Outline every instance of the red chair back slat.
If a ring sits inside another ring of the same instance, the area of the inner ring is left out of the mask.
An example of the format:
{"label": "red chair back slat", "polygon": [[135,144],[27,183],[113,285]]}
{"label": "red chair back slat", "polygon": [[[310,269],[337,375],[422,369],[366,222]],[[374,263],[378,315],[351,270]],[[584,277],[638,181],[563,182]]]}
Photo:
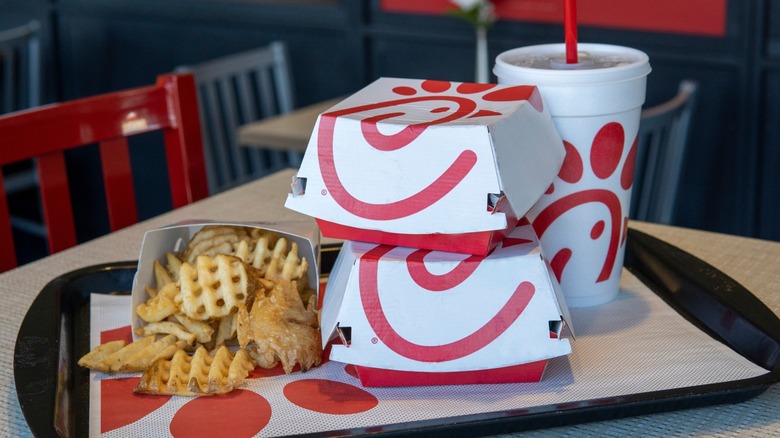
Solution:
{"label": "red chair back slat", "polygon": [[10,213],[8,209],[7,198],[1,168],[0,171],[0,272],[10,269],[17,266],[17,258],[12,246],[10,251],[5,249],[9,246],[4,243],[13,241],[10,218]]}
{"label": "red chair back slat", "polygon": [[[0,166],[35,157],[39,172],[41,196],[50,252],[53,253],[77,244],[64,155],[65,150],[92,144],[100,144],[101,163],[111,231],[136,223],[138,219],[128,146],[126,137],[154,131],[163,131],[173,207],[176,208],[206,197],[208,193],[194,78],[188,74],[170,74],[158,77],[156,84],[62,103],[54,104],[0,116]],[[5,192],[1,191],[0,203],[0,272],[17,266]]]}
{"label": "red chair back slat", "polygon": [[[164,130],[169,177],[173,207],[177,208],[208,196],[208,185],[205,168],[205,162],[196,88],[193,75],[188,74],[173,76],[187,79],[172,81],[162,78],[158,79],[157,85],[166,89],[168,96],[169,112],[174,128]],[[193,151],[193,144],[198,144],[197,151]]]}
{"label": "red chair back slat", "polygon": [[51,253],[57,252],[75,245],[77,243],[69,185],[64,155],[61,150],[37,157],[37,164],[44,222],[46,223],[49,249]]}
{"label": "red chair back slat", "polygon": [[131,166],[127,140],[125,137],[109,140],[100,143],[101,164],[103,169],[103,177],[110,227],[111,231],[117,230],[138,222],[135,193],[133,183]]}

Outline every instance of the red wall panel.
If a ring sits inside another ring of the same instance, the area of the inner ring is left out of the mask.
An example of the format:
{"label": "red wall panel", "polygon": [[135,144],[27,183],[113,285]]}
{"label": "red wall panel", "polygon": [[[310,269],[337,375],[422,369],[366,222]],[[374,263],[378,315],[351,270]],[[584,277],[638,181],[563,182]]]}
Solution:
{"label": "red wall panel", "polygon": [[[579,2],[577,6],[578,21],[580,25],[609,28],[718,37],[726,36],[727,0],[592,0]],[[563,0],[494,0],[498,19],[546,23],[563,23]],[[385,12],[394,12],[428,14],[442,14],[446,11],[455,7],[451,0],[380,0],[380,7]]]}

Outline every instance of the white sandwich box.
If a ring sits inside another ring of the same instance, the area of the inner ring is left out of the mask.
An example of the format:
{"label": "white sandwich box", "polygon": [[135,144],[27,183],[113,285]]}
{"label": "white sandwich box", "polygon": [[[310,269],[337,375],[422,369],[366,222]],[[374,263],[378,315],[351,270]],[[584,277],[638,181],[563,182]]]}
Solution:
{"label": "white sandwich box", "polygon": [[537,88],[533,86],[478,84],[414,79],[380,78],[319,116],[285,206],[315,218],[324,236],[335,238],[480,255],[487,255],[517,223],[552,183],[563,162],[565,150]]}
{"label": "white sandwich box", "polygon": [[548,360],[571,353],[570,341],[561,335],[566,325],[573,337],[568,311],[562,295],[541,252],[538,240],[529,224],[525,222],[510,233],[488,257],[350,241],[345,242],[328,279],[322,303],[321,326],[324,347],[332,341],[330,359],[354,365],[364,386],[405,386],[484,383],[535,382],[541,380]]}
{"label": "white sandwich box", "polygon": [[207,225],[229,225],[263,229],[277,232],[280,236],[297,243],[299,257],[306,258],[308,265],[308,283],[315,288],[319,288],[320,233],[311,221],[259,222],[223,222],[194,220],[175,224],[146,232],[143,239],[138,264],[138,269],[134,278],[132,289],[132,298],[131,323],[134,339],[139,339],[134,330],[143,325],[143,321],[137,316],[135,309],[150,298],[145,290],[146,286],[155,287],[154,264],[155,259],[166,266],[166,256],[168,252],[179,253],[183,251],[193,235]]}

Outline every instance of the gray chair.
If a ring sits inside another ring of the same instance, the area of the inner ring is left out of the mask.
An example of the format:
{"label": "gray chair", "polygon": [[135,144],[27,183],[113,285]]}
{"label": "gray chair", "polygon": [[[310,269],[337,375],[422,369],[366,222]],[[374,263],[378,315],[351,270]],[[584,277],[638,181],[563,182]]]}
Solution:
{"label": "gray chair", "polygon": [[217,193],[286,167],[297,167],[300,163],[300,153],[241,147],[237,142],[237,128],[241,125],[267,117],[290,112],[294,107],[294,96],[287,48],[285,42],[275,41],[261,48],[215,59],[195,65],[180,66],[175,71],[192,73],[196,78],[203,133],[203,140],[210,194]]}
{"label": "gray chair", "polygon": [[[8,113],[39,106],[41,98],[41,76],[40,27],[38,21],[31,21],[26,24],[0,32],[0,114]],[[4,173],[4,187],[7,195],[11,195],[39,187],[35,167],[30,160],[13,166],[6,166],[2,169]],[[43,222],[15,214],[11,216],[12,227],[37,236],[46,237],[46,231]]]}
{"label": "gray chair", "polygon": [[695,104],[698,86],[696,82],[684,79],[679,86],[677,95],[668,101],[653,107],[642,110],[639,130],[634,184],[629,217],[636,220],[667,224],[672,223],[687,143],[690,120]]}

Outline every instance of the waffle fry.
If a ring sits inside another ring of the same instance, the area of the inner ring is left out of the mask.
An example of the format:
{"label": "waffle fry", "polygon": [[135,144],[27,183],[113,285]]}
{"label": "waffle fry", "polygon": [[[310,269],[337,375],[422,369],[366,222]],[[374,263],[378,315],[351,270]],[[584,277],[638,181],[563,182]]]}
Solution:
{"label": "waffle fry", "polygon": [[228,316],[220,318],[217,328],[215,339],[215,345],[217,346],[223,344],[236,338],[237,324],[237,313],[234,313]]}
{"label": "waffle fry", "polygon": [[240,242],[245,242],[253,248],[259,239],[264,239],[273,243],[277,237],[276,233],[271,231],[254,228],[225,225],[211,225],[204,227],[193,235],[189,243],[187,248],[182,255],[182,260],[191,264],[195,262],[198,256],[203,255],[207,255],[213,257],[217,254],[235,255]]}
{"label": "waffle fry", "polygon": [[180,324],[190,333],[194,334],[196,342],[201,344],[205,344],[211,341],[215,330],[211,325],[205,322],[194,320],[182,314],[177,313],[172,315],[173,319]]}
{"label": "waffle fry", "polygon": [[259,271],[261,275],[265,274],[267,267],[269,261],[273,255],[273,249],[274,245],[278,245],[279,240],[284,240],[284,238],[277,239],[274,235],[262,235],[254,240],[246,240],[239,242],[236,246],[235,255],[251,266]]}
{"label": "waffle fry", "polygon": [[177,257],[176,255],[171,252],[166,253],[166,258],[167,264],[166,269],[170,277],[173,281],[178,283],[179,279],[179,274],[182,263],[182,260]]}
{"label": "waffle fry", "polygon": [[136,309],[136,313],[140,318],[146,322],[158,322],[163,320],[174,314],[178,311],[178,306],[175,301],[180,292],[177,283],[169,283],[153,295],[148,290],[152,288],[147,288],[147,292],[152,297],[145,303],[138,305]]}
{"label": "waffle fry", "polygon": [[268,264],[267,270],[264,274],[264,278],[273,281],[283,280],[288,281],[297,281],[300,287],[305,287],[307,282],[307,277],[308,263],[305,258],[301,259],[298,255],[298,243],[292,242],[289,252],[287,249],[287,240],[283,238],[278,240]]}
{"label": "waffle fry", "polygon": [[180,341],[173,335],[169,335],[155,341],[155,336],[148,336],[127,345],[124,341],[114,341],[100,345],[84,356],[78,362],[79,366],[106,373],[113,372],[127,373],[145,371],[155,360],[171,358],[176,351],[184,347],[184,342]]}
{"label": "waffle fry", "polygon": [[122,340],[115,340],[117,341],[112,341],[99,345],[79,359],[78,365],[87,368],[100,371],[107,371],[110,367],[107,365],[99,365],[105,358],[115,353],[127,345],[126,341]]}
{"label": "waffle fry", "polygon": [[247,271],[247,267],[239,258],[218,253],[215,257],[199,256],[194,267],[188,263],[183,263],[180,272],[180,311],[190,318],[202,321],[227,316],[236,311],[256,289],[257,283]]}
{"label": "waffle fry", "polygon": [[154,265],[154,270],[156,286],[158,290],[164,287],[169,284],[174,283],[174,281],[170,273],[159,261],[155,260]]}
{"label": "waffle fry", "polygon": [[183,341],[188,345],[194,345],[197,338],[196,334],[188,332],[184,326],[178,323],[170,321],[161,321],[157,322],[149,323],[135,330],[135,333],[140,336],[148,336],[156,334],[170,334],[175,336],[179,339]]}
{"label": "waffle fry", "polygon": [[157,360],[144,374],[133,392],[149,394],[195,396],[222,394],[229,392],[241,384],[255,366],[251,358],[245,350],[240,350],[234,355],[224,345],[209,354],[204,347],[199,347],[191,357],[183,349],[176,352],[171,359]]}

